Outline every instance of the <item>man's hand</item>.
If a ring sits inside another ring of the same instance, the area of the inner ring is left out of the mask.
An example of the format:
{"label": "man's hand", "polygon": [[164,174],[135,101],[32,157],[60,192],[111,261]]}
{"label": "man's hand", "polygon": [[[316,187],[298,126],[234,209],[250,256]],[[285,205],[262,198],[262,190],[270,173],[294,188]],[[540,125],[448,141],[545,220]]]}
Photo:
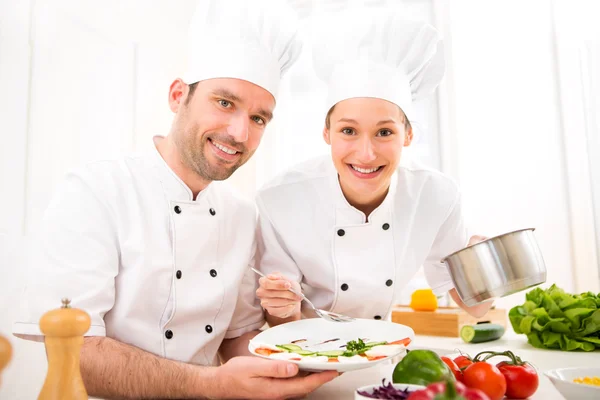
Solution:
{"label": "man's hand", "polygon": [[301,397],[313,391],[322,385],[340,375],[335,371],[327,371],[306,376],[298,376],[298,368],[295,364],[283,361],[262,359],[255,357],[236,357],[216,369],[215,374],[216,393],[218,398],[234,399],[238,398],[251,399],[284,399]]}
{"label": "man's hand", "polygon": [[290,288],[299,293],[301,292],[300,284],[277,273],[260,278],[259,282],[260,286],[256,292],[257,296],[261,301],[261,306],[266,310],[268,314],[274,317],[284,319],[292,317],[299,319],[301,298],[288,290]]}

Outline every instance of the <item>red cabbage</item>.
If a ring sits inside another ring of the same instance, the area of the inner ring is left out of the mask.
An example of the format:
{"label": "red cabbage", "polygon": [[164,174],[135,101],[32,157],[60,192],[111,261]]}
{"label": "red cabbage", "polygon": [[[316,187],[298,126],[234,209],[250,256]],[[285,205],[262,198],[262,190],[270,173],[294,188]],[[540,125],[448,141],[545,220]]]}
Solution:
{"label": "red cabbage", "polygon": [[372,394],[364,391],[357,391],[359,394],[369,398],[378,399],[401,400],[406,400],[409,396],[411,392],[408,391],[408,389],[401,390],[394,388],[390,381],[386,386],[385,381],[385,377],[382,381],[382,386],[374,389]]}

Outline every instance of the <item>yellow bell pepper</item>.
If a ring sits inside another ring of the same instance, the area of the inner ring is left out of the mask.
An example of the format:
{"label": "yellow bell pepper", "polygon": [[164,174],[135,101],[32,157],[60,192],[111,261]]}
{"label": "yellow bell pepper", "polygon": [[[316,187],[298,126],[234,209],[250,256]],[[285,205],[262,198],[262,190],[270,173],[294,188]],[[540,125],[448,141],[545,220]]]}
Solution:
{"label": "yellow bell pepper", "polygon": [[416,311],[436,311],[438,307],[438,304],[436,296],[433,293],[431,289],[421,289],[414,291],[411,297],[410,307]]}

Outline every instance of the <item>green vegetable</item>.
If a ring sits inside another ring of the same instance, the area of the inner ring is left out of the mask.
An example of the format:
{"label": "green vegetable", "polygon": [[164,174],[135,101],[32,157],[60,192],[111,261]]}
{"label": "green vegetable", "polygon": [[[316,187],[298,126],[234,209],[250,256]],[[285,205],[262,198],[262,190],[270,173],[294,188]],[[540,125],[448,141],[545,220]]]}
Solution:
{"label": "green vegetable", "polygon": [[359,338],[357,341],[349,341],[346,345],[346,351],[344,351],[342,355],[348,357],[363,353],[372,347],[365,344],[363,340]]}
{"label": "green vegetable", "polygon": [[505,333],[505,329],[502,325],[489,323],[481,323],[473,326],[469,325],[466,325],[462,327],[460,332],[460,336],[465,342],[470,343],[478,343],[490,341],[499,339]]}
{"label": "green vegetable", "polygon": [[512,308],[508,315],[515,333],[527,335],[528,342],[535,347],[542,348],[557,349],[569,351],[576,350],[593,351],[600,348],[600,294],[589,292],[574,295],[566,293],[555,284],[546,290],[535,288],[526,294],[526,300],[524,304]]}
{"label": "green vegetable", "polygon": [[432,383],[444,380],[455,380],[454,375],[450,369],[441,359],[436,353],[430,350],[412,350],[397,364],[393,372],[393,383],[401,383],[421,385],[426,386]]}
{"label": "green vegetable", "polygon": [[349,341],[346,346],[347,351],[359,351],[364,350],[368,347],[367,346],[362,339],[358,338],[357,341]]}
{"label": "green vegetable", "polygon": [[327,351],[317,352],[318,357],[319,356],[336,357],[340,356],[344,354],[344,351],[342,350],[329,350],[331,351]]}
{"label": "green vegetable", "polygon": [[369,342],[364,345],[368,348],[370,348],[381,345],[386,345],[389,343],[387,342]]}
{"label": "green vegetable", "polygon": [[302,351],[302,349],[300,346],[293,344],[286,344],[282,345],[276,345],[276,347],[277,347],[288,352],[291,352],[298,353],[298,351]]}
{"label": "green vegetable", "polygon": [[298,351],[294,351],[294,353],[295,353],[302,356],[311,356],[316,355],[316,353],[311,351],[304,350],[300,350]]}

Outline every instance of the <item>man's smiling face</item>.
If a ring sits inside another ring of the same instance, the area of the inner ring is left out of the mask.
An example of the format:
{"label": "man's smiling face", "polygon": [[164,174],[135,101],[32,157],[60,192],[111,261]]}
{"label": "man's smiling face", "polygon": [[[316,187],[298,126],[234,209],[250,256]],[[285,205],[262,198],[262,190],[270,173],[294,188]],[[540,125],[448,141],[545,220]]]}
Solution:
{"label": "man's smiling face", "polygon": [[185,166],[193,171],[203,179],[209,181],[227,179],[254,154],[260,142],[267,124],[271,120],[276,99],[266,90],[245,80],[220,78],[198,82],[186,95],[184,89],[176,107],[177,114],[172,127],[173,137]]}

